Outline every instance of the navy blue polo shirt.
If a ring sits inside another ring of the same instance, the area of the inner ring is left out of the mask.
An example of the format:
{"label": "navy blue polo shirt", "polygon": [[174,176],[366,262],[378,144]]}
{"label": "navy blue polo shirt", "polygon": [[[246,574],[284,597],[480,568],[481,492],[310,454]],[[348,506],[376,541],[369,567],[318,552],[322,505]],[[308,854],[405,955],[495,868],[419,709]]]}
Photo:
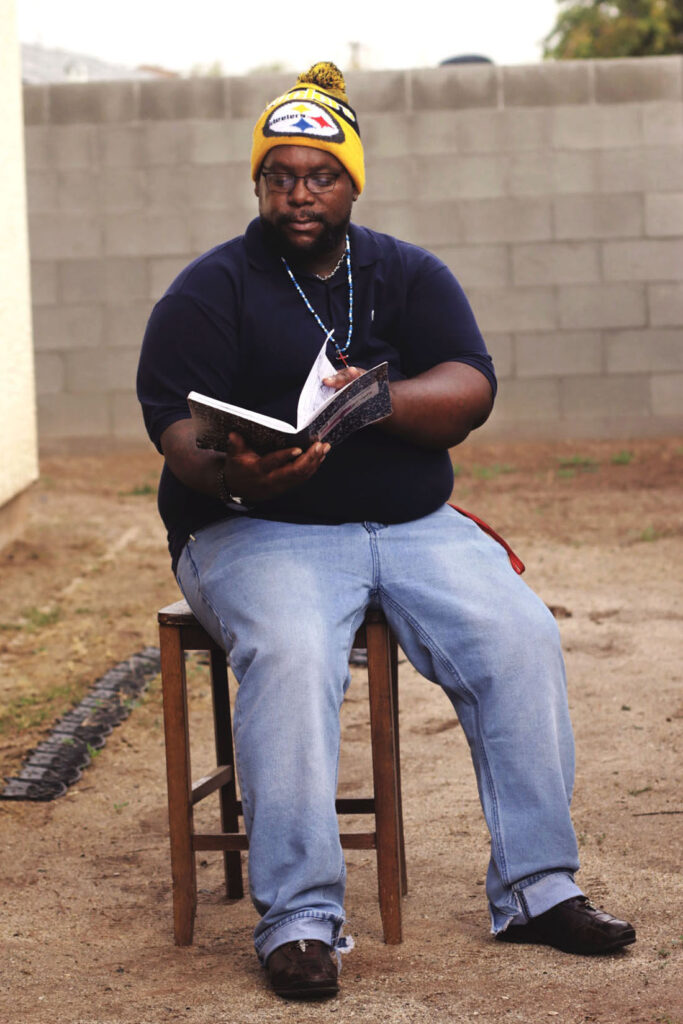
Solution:
{"label": "navy blue polo shirt", "polygon": [[[323,341],[323,333],[290,280],[279,256],[267,244],[257,218],[242,235],[210,250],[183,270],[154,308],[145,333],[138,372],[138,392],[148,433],[159,450],[161,433],[176,420],[190,417],[186,397],[191,390],[294,423],[299,394]],[[423,249],[362,227],[350,224],[354,310],[349,362],[366,369],[386,359],[391,381],[412,377],[444,361],[465,362],[481,371],[496,389],[493,365],[463,290],[445,264]],[[426,449],[372,427],[363,429],[332,450],[313,478],[284,495],[251,507],[247,515],[293,522],[339,523],[351,521],[402,522],[429,514],[448,500],[454,482],[449,452]],[[164,466],[159,489],[159,509],[166,526],[174,568],[190,533],[233,514],[218,500],[187,488]],[[343,342],[348,332],[348,279],[342,267],[328,282],[302,273],[296,277],[322,322]],[[336,362],[330,343],[329,360]]]}

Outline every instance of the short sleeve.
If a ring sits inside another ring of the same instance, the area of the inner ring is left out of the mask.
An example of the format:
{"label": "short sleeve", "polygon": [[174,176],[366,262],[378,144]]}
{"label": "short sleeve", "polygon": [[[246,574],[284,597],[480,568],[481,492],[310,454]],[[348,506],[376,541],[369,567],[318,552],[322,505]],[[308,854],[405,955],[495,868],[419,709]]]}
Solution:
{"label": "short sleeve", "polygon": [[223,400],[229,400],[239,364],[237,333],[234,323],[195,296],[182,293],[169,293],[159,301],[151,314],[143,341],[137,376],[137,391],[148,433],[154,444],[160,449],[160,438],[165,429],[176,421],[190,416],[186,399],[189,392],[194,391]]}
{"label": "short sleeve", "polygon": [[469,302],[461,286],[448,267],[430,253],[413,249],[408,276],[408,287],[403,335],[403,348],[406,365],[410,376],[423,372],[442,362],[457,361],[471,365],[487,376],[495,396],[496,380],[493,364]]}

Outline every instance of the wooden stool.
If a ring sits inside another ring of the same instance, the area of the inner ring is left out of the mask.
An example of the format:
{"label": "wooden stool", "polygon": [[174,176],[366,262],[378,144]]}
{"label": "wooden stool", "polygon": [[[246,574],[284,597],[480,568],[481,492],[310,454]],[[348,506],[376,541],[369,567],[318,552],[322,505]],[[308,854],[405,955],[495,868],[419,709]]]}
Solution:
{"label": "wooden stool", "polygon": [[[226,893],[230,899],[244,896],[240,851],[248,849],[248,838],[238,830],[243,807],[237,798],[226,655],[197,621],[184,599],[158,611],[167,773],[175,941],[177,945],[191,945],[197,901],[195,851],[224,850]],[[356,635],[354,647],[367,647],[374,796],[369,798],[348,798],[336,800],[337,814],[374,814],[376,831],[340,834],[342,848],[376,849],[380,910],[385,942],[393,945],[402,942],[401,895],[407,892],[402,813],[399,754],[397,646],[382,611],[370,610]],[[217,768],[193,784],[191,774],[185,654],[189,649],[209,652]],[[215,791],[219,791],[222,831],[214,833],[195,833],[193,822],[193,806]]]}

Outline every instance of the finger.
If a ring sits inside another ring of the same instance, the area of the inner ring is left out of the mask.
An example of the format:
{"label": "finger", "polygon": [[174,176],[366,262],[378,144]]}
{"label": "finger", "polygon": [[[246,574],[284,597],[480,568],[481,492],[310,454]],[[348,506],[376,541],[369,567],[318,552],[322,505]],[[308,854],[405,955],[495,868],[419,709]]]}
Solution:
{"label": "finger", "polygon": [[363,375],[365,371],[357,367],[349,366],[329,377],[323,378],[323,382],[326,386],[331,387],[337,390],[345,386],[353,380]]}
{"label": "finger", "polygon": [[243,454],[246,452],[251,450],[241,435],[235,432],[228,433],[227,439],[229,447],[229,454],[235,456]]}

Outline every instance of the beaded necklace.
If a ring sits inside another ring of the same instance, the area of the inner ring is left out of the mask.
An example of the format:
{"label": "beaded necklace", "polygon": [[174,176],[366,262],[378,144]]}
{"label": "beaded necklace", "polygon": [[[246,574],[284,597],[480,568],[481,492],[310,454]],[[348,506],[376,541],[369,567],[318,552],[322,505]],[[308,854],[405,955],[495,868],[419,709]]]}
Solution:
{"label": "beaded necklace", "polygon": [[315,310],[295,277],[284,256],[281,259],[288,274],[296,289],[310,312],[325,335],[327,339],[331,340],[335,348],[337,357],[344,365],[348,367],[348,360],[346,354],[350,346],[353,328],[353,283],[351,270],[350,241],[347,233],[345,248],[342,258],[346,260],[349,291],[348,332],[345,344],[341,347],[333,337],[334,329],[328,330]]}

